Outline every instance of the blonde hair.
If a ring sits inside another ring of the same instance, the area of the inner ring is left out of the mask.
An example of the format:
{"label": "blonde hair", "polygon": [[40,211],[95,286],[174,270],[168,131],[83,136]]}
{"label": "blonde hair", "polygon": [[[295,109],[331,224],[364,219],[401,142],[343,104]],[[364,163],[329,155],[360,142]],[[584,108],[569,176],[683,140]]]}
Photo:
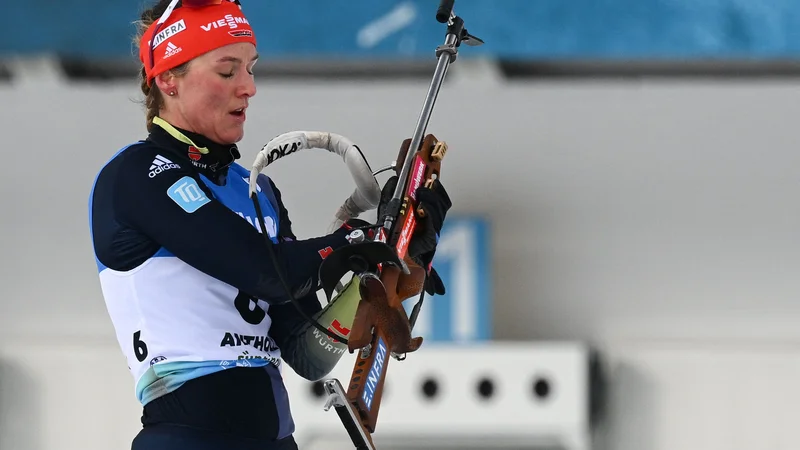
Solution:
{"label": "blonde hair", "polygon": [[[144,103],[146,111],[146,127],[149,132],[152,128],[153,118],[157,116],[164,107],[164,98],[163,94],[156,84],[148,85],[144,64],[141,68],[139,76],[141,82],[140,86],[141,90],[145,97]],[[138,56],[139,47],[142,36],[152,23],[159,19],[169,5],[170,0],[160,0],[157,4],[150,8],[143,11],[139,20],[134,22],[137,29],[137,33],[134,39],[134,46],[136,47]],[[182,77],[188,72],[189,66],[188,62],[169,70],[175,77]]]}

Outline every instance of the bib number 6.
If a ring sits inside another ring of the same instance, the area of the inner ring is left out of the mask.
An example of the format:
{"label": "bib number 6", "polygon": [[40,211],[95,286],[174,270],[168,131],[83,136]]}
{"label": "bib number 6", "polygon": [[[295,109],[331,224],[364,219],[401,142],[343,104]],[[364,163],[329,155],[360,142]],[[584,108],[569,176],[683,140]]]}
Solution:
{"label": "bib number 6", "polygon": [[266,316],[266,311],[258,305],[258,300],[247,294],[240,291],[234,301],[234,304],[242,319],[251,324],[256,325],[260,324]]}
{"label": "bib number 6", "polygon": [[139,362],[143,362],[147,357],[148,353],[148,349],[146,343],[141,340],[141,330],[140,330],[133,333],[133,347],[134,353],[136,357]]}

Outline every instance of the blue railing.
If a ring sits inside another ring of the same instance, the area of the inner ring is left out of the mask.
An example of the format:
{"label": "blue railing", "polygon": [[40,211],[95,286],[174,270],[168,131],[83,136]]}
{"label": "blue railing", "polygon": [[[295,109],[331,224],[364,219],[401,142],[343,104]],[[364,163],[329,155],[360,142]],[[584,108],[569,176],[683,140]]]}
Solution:
{"label": "blue railing", "polygon": [[[484,55],[518,59],[585,58],[599,59],[636,58],[792,58],[800,55],[800,0],[458,0],[455,11],[466,20],[468,30],[487,41],[485,46],[462,52],[465,57]],[[443,39],[444,26],[434,20],[438,0],[243,0],[245,11],[256,29],[260,53],[268,57],[289,58],[431,57],[434,49]],[[0,55],[14,54],[53,53],[94,57],[132,57],[131,37],[134,31],[131,24],[144,1],[94,0],[4,1],[5,21],[0,30]]]}

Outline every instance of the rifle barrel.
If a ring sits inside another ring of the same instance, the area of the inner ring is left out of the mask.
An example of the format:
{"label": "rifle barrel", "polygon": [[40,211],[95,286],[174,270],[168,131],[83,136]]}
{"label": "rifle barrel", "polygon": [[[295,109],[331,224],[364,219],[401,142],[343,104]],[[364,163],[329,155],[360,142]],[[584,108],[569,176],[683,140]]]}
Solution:
{"label": "rifle barrel", "polygon": [[[400,172],[398,176],[398,181],[392,197],[395,201],[402,198],[409,173],[413,164],[414,156],[419,149],[424,135],[426,131],[440,89],[445,77],[453,55],[450,51],[445,50],[440,53],[434,75],[428,90],[426,98],[413,134],[411,142]],[[443,47],[451,49],[457,53],[456,44],[458,37],[454,34],[448,34]],[[389,233],[393,225],[394,217],[388,216],[384,218],[384,226]]]}

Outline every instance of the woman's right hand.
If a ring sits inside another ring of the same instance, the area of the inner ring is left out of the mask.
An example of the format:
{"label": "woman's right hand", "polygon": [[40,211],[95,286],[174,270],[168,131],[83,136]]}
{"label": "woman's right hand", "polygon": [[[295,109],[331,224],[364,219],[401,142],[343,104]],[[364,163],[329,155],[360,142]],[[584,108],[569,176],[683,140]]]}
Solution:
{"label": "woman's right hand", "polygon": [[[425,291],[431,295],[443,295],[446,287],[436,271],[431,265],[446,215],[452,205],[450,198],[441,182],[437,179],[431,188],[422,187],[418,188],[417,193],[418,208],[422,208],[425,217],[418,219],[417,227],[409,243],[408,251],[409,255],[416,263],[425,268],[430,268],[425,284]],[[382,189],[381,198],[378,209],[378,218],[382,217],[385,207],[392,198],[397,182],[397,176],[392,176],[385,184]]]}

